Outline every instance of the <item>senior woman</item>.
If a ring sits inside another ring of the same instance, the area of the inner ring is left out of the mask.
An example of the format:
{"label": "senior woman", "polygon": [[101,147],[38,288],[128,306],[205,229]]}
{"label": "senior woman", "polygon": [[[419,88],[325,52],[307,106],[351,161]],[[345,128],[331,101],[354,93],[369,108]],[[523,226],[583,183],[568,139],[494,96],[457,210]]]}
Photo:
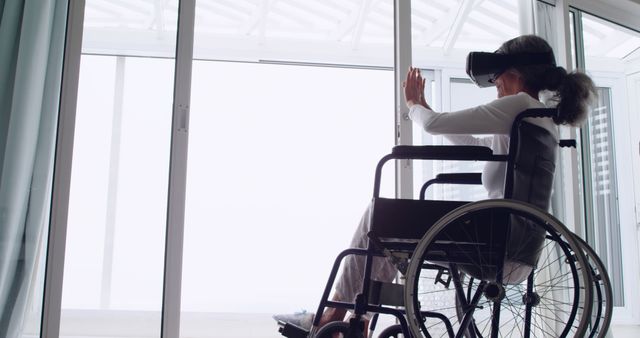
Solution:
{"label": "senior woman", "polygon": [[[468,60],[468,72],[474,81],[481,86],[496,85],[497,99],[486,104],[454,112],[435,112],[424,99],[424,81],[418,69],[410,68],[406,80],[403,84],[406,104],[409,109],[409,118],[430,134],[441,134],[454,144],[489,146],[495,154],[506,154],[508,150],[510,129],[515,118],[520,112],[532,108],[544,108],[548,106],[541,101],[541,93],[548,92],[552,94],[551,101],[558,109],[558,114],[552,119],[531,119],[527,121],[546,129],[558,138],[558,125],[577,126],[587,117],[590,102],[595,96],[595,87],[592,80],[586,75],[578,72],[568,73],[564,68],[556,66],[552,49],[544,39],[534,35],[524,35],[504,42],[495,53],[475,53],[476,59],[484,59],[491,63],[488,67],[494,71],[484,78],[475,77],[469,66],[472,60]],[[361,289],[364,267],[364,256],[348,256],[345,260],[333,294],[333,301],[352,302]],[[488,193],[489,198],[502,198],[505,178],[505,162],[486,162],[482,175],[482,182]],[[397,275],[397,270],[388,260],[376,257],[373,263],[371,279],[390,283]],[[365,211],[351,242],[351,247],[366,248],[368,239],[370,208]],[[311,325],[314,315],[310,313],[304,313],[294,316],[273,316],[278,320],[287,321],[308,329]],[[347,310],[343,308],[328,308],[322,315],[319,326],[334,321],[344,320]]]}

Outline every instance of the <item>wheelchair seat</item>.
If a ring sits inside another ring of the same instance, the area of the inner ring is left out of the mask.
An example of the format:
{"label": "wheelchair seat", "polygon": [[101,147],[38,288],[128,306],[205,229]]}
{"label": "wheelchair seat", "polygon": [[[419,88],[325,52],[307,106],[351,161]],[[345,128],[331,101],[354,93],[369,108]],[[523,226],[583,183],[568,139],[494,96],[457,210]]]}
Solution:
{"label": "wheelchair seat", "polygon": [[[482,251],[485,256],[480,259],[485,265],[479,270],[476,265],[477,258],[468,264],[458,260],[460,269],[474,277],[484,279],[493,279],[497,269],[504,269],[512,283],[520,283],[529,273],[538,260],[545,233],[543,229],[532,225],[526,220],[516,216],[498,215],[494,213],[490,215],[477,215],[474,221],[475,226],[473,239],[466,235],[464,231],[458,231],[453,227],[449,227],[440,240],[473,243],[477,245],[491,241],[491,250]],[[556,150],[559,142],[548,130],[523,120],[527,114],[522,114],[514,125],[510,140],[510,152],[506,156],[505,198],[526,202],[546,211],[549,206],[555,168]],[[395,239],[421,239],[433,224],[449,212],[467,203],[463,201],[388,199],[374,197],[371,230],[384,242],[391,242]],[[447,146],[439,147],[420,146],[401,149],[399,157],[427,157],[467,159],[504,160],[500,155],[494,155],[489,148],[472,146],[455,146],[452,152],[445,152]],[[502,251],[503,262],[495,261]],[[457,227],[463,230],[469,226]]]}

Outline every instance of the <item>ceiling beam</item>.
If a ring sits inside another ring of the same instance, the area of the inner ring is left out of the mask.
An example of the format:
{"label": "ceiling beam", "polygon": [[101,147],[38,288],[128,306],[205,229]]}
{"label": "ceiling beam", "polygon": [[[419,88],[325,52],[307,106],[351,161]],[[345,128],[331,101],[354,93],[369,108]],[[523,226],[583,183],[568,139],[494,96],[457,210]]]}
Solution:
{"label": "ceiling beam", "polygon": [[113,17],[118,18],[122,15],[121,11],[117,11],[113,9],[113,6],[104,4],[102,4],[99,2],[92,2],[91,5],[87,5],[85,9],[86,16],[89,17],[92,11],[107,15]]}
{"label": "ceiling beam", "polygon": [[[445,15],[441,16],[439,20],[438,20],[432,24],[429,30],[425,30],[425,32],[422,38],[422,45],[426,46],[430,45],[444,34],[450,30],[455,23],[459,13],[459,9],[465,6],[466,1],[463,0],[459,6],[452,6]],[[483,1],[484,0],[480,0],[475,2],[471,8],[474,10],[480,7]]]}
{"label": "ceiling beam", "polygon": [[362,0],[359,8],[356,23],[354,29],[354,33],[352,37],[351,45],[352,49],[357,49],[361,38],[366,19],[372,7],[373,1],[371,0]]}
{"label": "ceiling beam", "polygon": [[[500,15],[494,11],[491,11],[490,9],[482,7],[478,7],[476,11],[484,16],[488,18],[492,18],[494,22],[506,28],[511,29],[517,32],[519,31],[519,27],[518,8],[514,11],[508,11],[501,14],[508,14],[506,15]],[[499,30],[503,28],[494,27],[494,29]]]}
{"label": "ceiling beam", "polygon": [[451,27],[447,34],[444,45],[444,55],[448,55],[453,47],[472,9],[474,4],[474,0],[463,0],[458,10]]}
{"label": "ceiling beam", "polygon": [[140,6],[136,4],[136,2],[127,1],[119,0],[112,0],[108,1],[103,1],[103,3],[107,3],[114,6],[119,8],[127,12],[136,12],[143,15],[149,15],[149,8],[151,8],[151,4],[149,4],[149,7]]}
{"label": "ceiling beam", "polygon": [[336,41],[340,41],[345,38],[345,37],[355,26],[357,22],[360,9],[361,5],[358,9],[352,9],[346,18],[340,21],[339,25],[334,29],[332,34],[329,35],[330,40]]}
{"label": "ceiling beam", "polygon": [[163,13],[167,5],[168,0],[158,1],[154,2],[154,12],[152,17],[150,21],[147,26],[152,29],[156,29],[160,31],[164,31],[165,27],[164,17]]}
{"label": "ceiling beam", "polygon": [[597,16],[625,27],[632,29],[636,31],[640,31],[640,20],[637,19],[640,17],[640,7],[639,0],[569,0],[569,5],[588,13],[596,14]]}
{"label": "ceiling beam", "polygon": [[273,0],[262,0],[260,5],[256,6],[252,13],[251,17],[244,24],[241,29],[241,34],[246,35],[250,35],[255,28],[259,29],[259,35],[263,37],[265,32],[267,19],[270,8],[272,7],[275,1]]}
{"label": "ceiling beam", "polygon": [[[291,9],[297,10],[297,7],[293,6],[290,2],[281,0],[279,0],[277,6],[275,2],[278,0],[271,0],[274,2],[270,4],[269,13],[269,20],[273,22],[277,25],[280,24],[284,24],[288,21],[306,29],[312,26],[306,17],[301,16],[292,14]],[[298,26],[296,29],[300,29]]]}
{"label": "ceiling beam", "polygon": [[332,14],[322,10],[318,6],[323,4],[321,3],[318,4],[314,3],[289,1],[285,4],[298,13],[292,13],[297,17],[299,13],[310,21],[318,21],[319,18],[321,21],[333,23],[336,22],[336,18]]}
{"label": "ceiling beam", "polygon": [[596,55],[604,56],[608,56],[609,52],[610,52],[627,41],[629,37],[616,31],[612,31],[605,37],[596,43],[597,48],[592,48],[591,51],[597,51]]}
{"label": "ceiling beam", "polygon": [[216,18],[221,18],[225,20],[230,22],[239,21],[244,19],[243,13],[228,7],[216,2],[204,2],[200,3],[197,3],[196,14],[197,16],[208,17],[207,13],[216,17],[215,21],[219,19]]}

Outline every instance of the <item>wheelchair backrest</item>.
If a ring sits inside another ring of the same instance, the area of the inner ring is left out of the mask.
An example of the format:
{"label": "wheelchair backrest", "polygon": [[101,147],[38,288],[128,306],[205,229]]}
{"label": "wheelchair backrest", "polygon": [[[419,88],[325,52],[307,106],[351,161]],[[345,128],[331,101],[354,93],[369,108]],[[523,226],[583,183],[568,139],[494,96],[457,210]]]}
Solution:
{"label": "wheelchair backrest", "polygon": [[[558,146],[558,141],[548,130],[520,119],[515,122],[511,136],[509,158],[505,186],[505,198],[517,200],[531,204],[546,211],[549,207],[554,177],[556,154]],[[545,230],[517,216],[511,215],[504,260],[534,266],[540,257],[540,249],[544,241]]]}
{"label": "wheelchair backrest", "polygon": [[549,207],[555,170],[556,151],[558,147],[558,141],[548,130],[523,120],[517,121],[511,136],[509,157],[504,196],[508,198],[530,203],[546,211]]}

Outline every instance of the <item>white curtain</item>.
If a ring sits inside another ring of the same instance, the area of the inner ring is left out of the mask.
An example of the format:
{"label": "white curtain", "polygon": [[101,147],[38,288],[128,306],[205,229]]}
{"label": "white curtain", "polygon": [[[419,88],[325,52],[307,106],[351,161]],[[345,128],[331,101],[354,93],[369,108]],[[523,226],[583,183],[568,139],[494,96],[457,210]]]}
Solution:
{"label": "white curtain", "polygon": [[68,0],[0,0],[0,117],[0,337],[21,337],[27,311],[39,311],[42,299],[33,299],[35,295],[41,294],[42,282],[36,283],[38,272],[38,259],[44,247],[48,228],[51,197],[51,187],[63,57]]}

